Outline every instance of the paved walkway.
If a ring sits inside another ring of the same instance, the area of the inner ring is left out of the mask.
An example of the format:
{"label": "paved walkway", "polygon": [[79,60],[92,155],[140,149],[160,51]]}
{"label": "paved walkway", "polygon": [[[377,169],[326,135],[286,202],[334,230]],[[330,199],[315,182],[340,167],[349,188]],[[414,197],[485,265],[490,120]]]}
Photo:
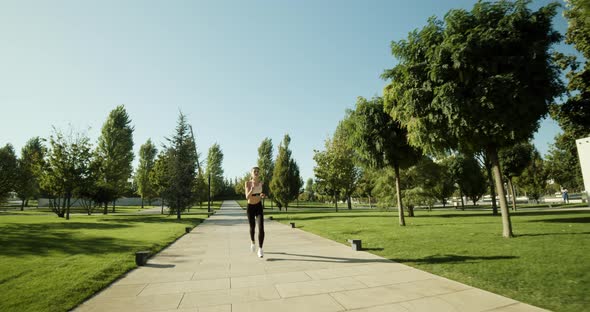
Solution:
{"label": "paved walkway", "polygon": [[148,265],[135,269],[106,289],[77,308],[76,311],[170,311],[231,312],[254,311],[258,312],[321,311],[430,311],[540,311],[544,310],[406,266],[365,252],[355,252],[348,246],[273,221],[265,220],[265,257],[261,259],[249,251],[248,227],[244,211],[233,201],[225,201],[220,211],[163,251],[149,260]]}

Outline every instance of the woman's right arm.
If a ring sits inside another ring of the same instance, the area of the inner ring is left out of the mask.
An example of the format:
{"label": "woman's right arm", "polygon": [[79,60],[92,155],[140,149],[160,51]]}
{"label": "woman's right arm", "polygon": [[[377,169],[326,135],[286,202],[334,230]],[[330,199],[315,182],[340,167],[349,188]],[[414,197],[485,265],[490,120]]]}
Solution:
{"label": "woman's right arm", "polygon": [[245,186],[246,199],[249,199],[250,195],[252,194],[253,188],[254,187],[250,188],[249,187],[249,182],[247,182],[246,181]]}

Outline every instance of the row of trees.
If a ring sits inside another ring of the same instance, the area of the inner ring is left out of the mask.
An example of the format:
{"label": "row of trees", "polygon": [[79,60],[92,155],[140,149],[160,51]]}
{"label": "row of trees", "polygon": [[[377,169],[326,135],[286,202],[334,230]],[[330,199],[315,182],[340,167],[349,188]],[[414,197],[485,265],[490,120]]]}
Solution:
{"label": "row of trees", "polygon": [[104,214],[108,213],[108,204],[112,203],[114,213],[116,200],[123,196],[141,195],[142,201],[150,202],[156,198],[162,199],[162,206],[167,202],[171,213],[176,213],[180,219],[180,212],[196,203],[208,200],[209,187],[213,196],[230,194],[233,190],[233,183],[224,179],[222,166],[223,154],[219,145],[215,144],[210,147],[204,173],[191,127],[181,112],[174,136],[170,138],[159,153],[151,139],[141,146],[139,154],[139,165],[134,175],[132,170],[133,152],[133,128],[125,108],[121,105],[111,111],[103,126],[95,149],[87,135],[70,128],[67,132],[54,128],[47,148],[44,144],[46,140],[36,137],[28,141],[22,149],[20,159],[10,144],[0,149],[0,201],[4,201],[11,191],[15,191],[22,201],[21,210],[29,199],[43,197],[48,198],[51,209],[59,216],[69,218],[69,213],[73,198],[78,199],[90,215],[97,207],[104,207]]}
{"label": "row of trees", "polygon": [[[283,207],[287,211],[290,202],[296,200],[302,191],[303,181],[300,176],[300,172],[299,167],[296,161],[292,156],[292,152],[289,147],[291,139],[287,133],[278,147],[277,159],[273,159],[273,146],[271,138],[265,138],[261,143],[258,149],[258,154],[257,167],[259,167],[259,173],[260,179],[264,182],[263,187],[263,191],[271,201],[271,206],[274,201],[281,211]],[[244,196],[245,192],[244,190],[245,184],[251,177],[250,172],[246,172],[240,179],[236,179],[235,186],[235,193],[240,196]]]}
{"label": "row of trees", "polygon": [[[567,177],[560,178],[553,166],[558,149],[569,154],[572,164],[577,154],[575,148],[559,148],[559,142],[565,140],[572,147],[572,139],[590,135],[589,127],[587,63],[582,71],[578,71],[574,59],[552,52],[551,46],[561,40],[561,35],[553,30],[551,22],[559,5],[554,2],[533,12],[527,7],[530,1],[500,1],[495,3],[479,2],[470,10],[450,10],[442,21],[432,17],[423,28],[410,33],[407,39],[392,43],[392,53],[400,63],[384,72],[382,78],[389,81],[381,96],[368,100],[359,96],[354,110],[349,110],[337,128],[333,138],[327,140],[325,151],[315,151],[316,190],[333,196],[335,203],[340,195],[349,198],[355,184],[365,194],[385,191],[397,204],[400,225],[404,225],[404,207],[413,215],[412,207],[417,203],[426,204],[436,198],[444,203],[456,185],[460,192],[475,200],[485,193],[487,183],[491,186],[494,214],[496,210],[495,198],[497,193],[502,217],[504,238],[513,236],[504,185],[506,180],[509,192],[514,193],[513,179],[523,174],[519,182],[533,198],[538,197],[548,176],[558,181],[572,183]],[[539,120],[551,111],[564,130],[564,136],[557,141],[547,167],[529,142],[539,125]],[[587,51],[588,33],[588,7],[581,1],[572,1],[567,15],[571,22],[568,31],[568,40]],[[553,100],[566,91],[560,77],[560,67],[570,67],[568,90],[575,93],[563,104],[552,104]],[[579,166],[576,159],[577,166],[571,165],[567,170],[580,177]],[[381,177],[375,178],[374,171],[379,172]]]}
{"label": "row of trees", "polygon": [[93,149],[87,136],[70,128],[67,132],[54,128],[49,138],[49,148],[45,147],[46,140],[36,137],[29,140],[22,149],[20,158],[17,157],[10,143],[0,150],[0,179],[2,186],[0,190],[0,200],[5,200],[10,191],[15,191],[22,201],[21,210],[25,205],[27,200],[42,196],[48,198],[50,207],[57,215],[68,219],[73,197],[80,198],[84,207],[90,212],[97,206],[104,207],[105,215],[109,203],[130,192],[131,188],[128,179],[132,172],[131,163],[134,157],[132,150],[133,146],[132,134],[134,130],[130,125],[131,121],[123,106],[117,106],[109,115],[103,126],[96,148]]}

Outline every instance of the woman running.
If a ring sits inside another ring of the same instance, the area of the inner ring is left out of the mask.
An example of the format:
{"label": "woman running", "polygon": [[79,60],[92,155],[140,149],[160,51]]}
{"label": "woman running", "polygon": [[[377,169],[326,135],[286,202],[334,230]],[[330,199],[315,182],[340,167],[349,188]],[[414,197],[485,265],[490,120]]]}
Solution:
{"label": "woman running", "polygon": [[262,193],[263,183],[260,179],[258,166],[251,169],[251,180],[246,182],[245,186],[246,198],[248,203],[247,210],[247,214],[249,223],[251,244],[250,248],[251,252],[254,252],[256,248],[254,239],[256,220],[258,221],[258,242],[259,246],[258,253],[258,257],[263,258],[263,243],[265,235],[263,217],[263,208],[261,200],[266,196]]}

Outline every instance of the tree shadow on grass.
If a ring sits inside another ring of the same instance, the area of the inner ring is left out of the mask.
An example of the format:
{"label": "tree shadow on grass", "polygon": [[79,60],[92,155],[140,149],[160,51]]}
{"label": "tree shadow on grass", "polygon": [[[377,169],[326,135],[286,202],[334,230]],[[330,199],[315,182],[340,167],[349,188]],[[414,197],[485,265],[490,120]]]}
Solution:
{"label": "tree shadow on grass", "polygon": [[558,223],[590,223],[590,217],[574,217],[570,218],[561,218],[547,219],[531,220],[527,222],[537,222]]}
{"label": "tree shadow on grass", "polygon": [[[295,261],[318,262],[347,263],[390,263],[390,261],[401,263],[422,263],[429,264],[452,263],[458,263],[475,262],[489,260],[512,259],[516,259],[519,257],[513,256],[468,256],[448,254],[449,255],[434,255],[421,258],[412,259],[406,258],[373,259],[346,258],[340,257],[332,257],[315,255],[278,252],[266,252],[266,254],[275,255],[285,255],[301,257],[301,259],[295,258],[296,259],[288,258],[268,258],[267,261]],[[379,250],[381,248],[371,248]]]}
{"label": "tree shadow on grass", "polygon": [[160,215],[127,215],[123,216],[106,217],[97,219],[97,221],[107,222],[122,223],[176,223],[190,225],[200,224],[204,218],[181,218],[179,221],[175,216],[163,217]]}
{"label": "tree shadow on grass", "polygon": [[418,263],[431,264],[452,263],[456,263],[477,262],[489,260],[511,259],[515,259],[520,258],[515,256],[468,256],[460,255],[449,254],[445,255],[435,255],[429,256],[422,258],[417,258],[413,259],[409,258],[390,258],[389,260],[401,263]]}
{"label": "tree shadow on grass", "polygon": [[590,232],[563,232],[561,233],[546,233],[526,234],[518,234],[514,236],[519,237],[526,237],[531,236],[529,237],[542,236],[562,235],[590,235]]}
{"label": "tree shadow on grass", "polygon": [[86,254],[102,254],[110,252],[127,252],[131,253],[136,250],[138,245],[146,244],[144,242],[119,238],[107,237],[88,237],[84,235],[84,230],[107,230],[125,228],[132,226],[121,224],[95,223],[73,223],[65,222],[63,223],[27,224],[6,224],[0,228],[0,246],[2,246],[2,255],[7,256],[25,256],[30,255],[43,256],[52,253],[63,253],[71,255]]}

